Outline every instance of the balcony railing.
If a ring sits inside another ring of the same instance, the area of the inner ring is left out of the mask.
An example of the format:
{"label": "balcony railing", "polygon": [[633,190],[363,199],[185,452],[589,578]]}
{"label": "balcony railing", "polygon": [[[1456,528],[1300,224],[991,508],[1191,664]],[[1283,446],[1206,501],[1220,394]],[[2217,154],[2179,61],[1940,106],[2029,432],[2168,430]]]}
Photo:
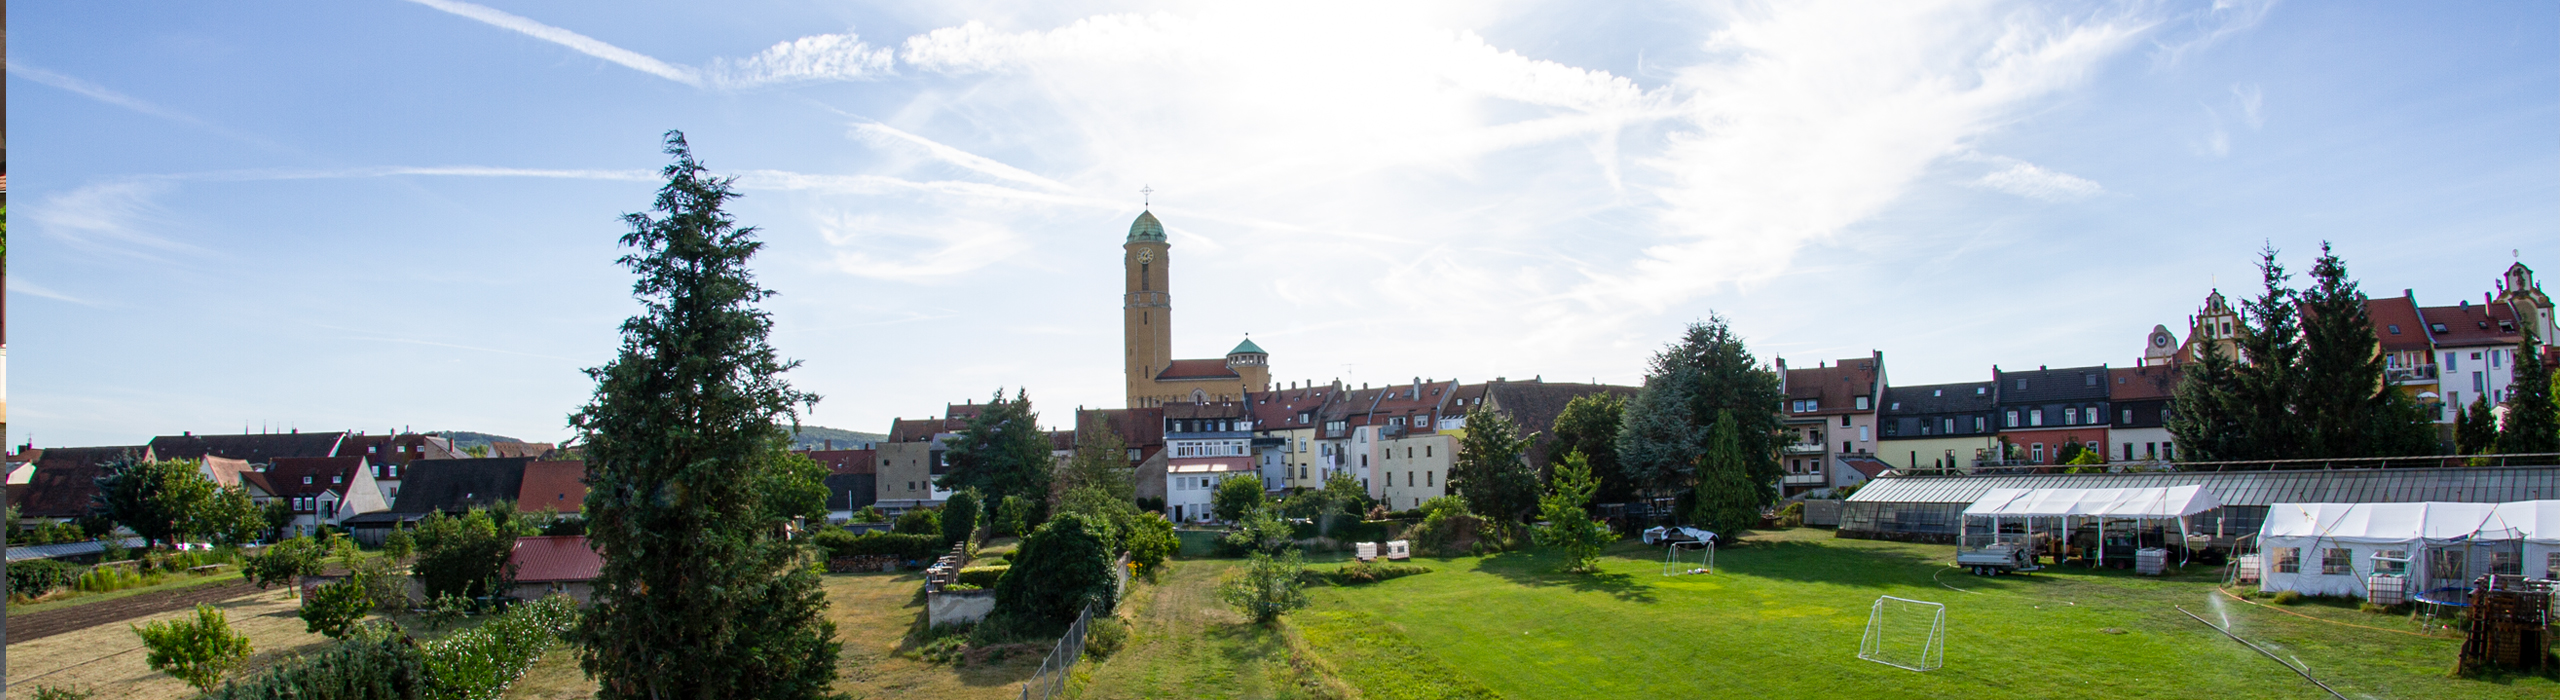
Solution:
{"label": "balcony railing", "polygon": [[1816,454],[1821,454],[1827,449],[1827,445],[1818,443],[1799,443],[1785,446],[1781,451],[1785,454],[1793,455]]}
{"label": "balcony railing", "polygon": [[1818,485],[1828,483],[1823,474],[1815,473],[1813,474],[1789,474],[1784,476],[1783,484],[1788,486],[1805,485]]}
{"label": "balcony railing", "polygon": [[2438,366],[2433,364],[2427,364],[2404,368],[2389,368],[2385,370],[2385,381],[2394,384],[2422,383],[2435,381],[2438,376]]}

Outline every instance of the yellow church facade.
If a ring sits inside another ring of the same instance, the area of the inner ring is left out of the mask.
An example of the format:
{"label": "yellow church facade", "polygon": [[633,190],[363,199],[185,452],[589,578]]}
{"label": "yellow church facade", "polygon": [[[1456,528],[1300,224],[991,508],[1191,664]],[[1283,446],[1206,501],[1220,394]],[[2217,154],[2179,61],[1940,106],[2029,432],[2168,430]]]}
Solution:
{"label": "yellow church facade", "polygon": [[1172,316],[1169,287],[1170,246],[1161,222],[1149,212],[1142,212],[1131,225],[1124,247],[1124,373],[1127,384],[1127,408],[1155,407],[1170,404],[1244,400],[1246,394],[1269,391],[1269,355],[1248,338],[1222,358],[1178,359],[1172,357]]}

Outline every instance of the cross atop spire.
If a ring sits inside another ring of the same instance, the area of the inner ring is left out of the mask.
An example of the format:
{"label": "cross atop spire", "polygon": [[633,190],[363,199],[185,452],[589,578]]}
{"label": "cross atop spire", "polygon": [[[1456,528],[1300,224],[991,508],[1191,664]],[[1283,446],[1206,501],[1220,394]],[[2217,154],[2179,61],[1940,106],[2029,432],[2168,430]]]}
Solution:
{"label": "cross atop spire", "polygon": [[1152,190],[1151,186],[1142,185],[1142,189],[1138,190],[1142,193],[1142,206],[1151,206],[1151,196]]}

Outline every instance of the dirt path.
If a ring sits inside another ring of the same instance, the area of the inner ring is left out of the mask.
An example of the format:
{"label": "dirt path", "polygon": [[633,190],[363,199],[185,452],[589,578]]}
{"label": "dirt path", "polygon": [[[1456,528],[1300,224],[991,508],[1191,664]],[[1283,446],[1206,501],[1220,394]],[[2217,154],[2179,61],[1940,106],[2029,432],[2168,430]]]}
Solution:
{"label": "dirt path", "polygon": [[258,589],[247,581],[233,580],[34,612],[8,615],[8,644],[13,647],[23,643],[94,627],[176,610],[188,610],[200,603],[215,603],[260,593]]}
{"label": "dirt path", "polygon": [[[191,615],[192,603],[186,607],[50,635],[45,638],[17,644],[14,618],[6,682],[11,697],[30,692],[38,684],[94,691],[97,697],[154,700],[193,697],[194,691],[178,680],[148,669],[139,639],[128,626]],[[327,638],[306,632],[303,622],[295,615],[300,599],[286,598],[283,588],[258,593],[252,586],[250,595],[212,603],[224,611],[233,631],[251,638],[255,653],[240,673],[243,678],[297,652],[312,650],[328,642]]]}

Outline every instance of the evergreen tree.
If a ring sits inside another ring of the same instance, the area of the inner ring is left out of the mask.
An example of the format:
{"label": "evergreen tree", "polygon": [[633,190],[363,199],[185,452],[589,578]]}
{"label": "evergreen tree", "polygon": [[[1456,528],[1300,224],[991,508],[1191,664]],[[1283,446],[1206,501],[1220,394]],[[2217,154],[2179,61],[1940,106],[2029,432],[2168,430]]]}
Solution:
{"label": "evergreen tree", "polygon": [[2277,251],[2270,246],[2262,249],[2259,266],[2264,287],[2260,295],[2244,303],[2237,341],[2245,364],[2238,368],[2230,393],[2235,419],[2246,439],[2232,446],[2238,453],[2224,459],[2281,459],[2299,456],[2308,437],[2306,427],[2295,413],[2295,397],[2300,391],[2301,330],[2297,295],[2285,285],[2292,277],[2276,259]]}
{"label": "evergreen tree", "polygon": [[2495,451],[2498,432],[2497,425],[2490,406],[2485,395],[2475,395],[2475,401],[2469,406],[2464,408],[2457,419],[2456,434],[2457,451],[2461,454],[2483,454]]}
{"label": "evergreen tree", "polygon": [[2508,412],[2496,439],[2497,452],[2504,454],[2520,454],[2560,452],[2560,415],[2556,415],[2553,391],[2553,373],[2543,359],[2532,322],[2523,323],[2523,335],[2514,352],[2512,367],[2513,377],[2507,397]]}
{"label": "evergreen tree", "polygon": [[1598,488],[1598,480],[1586,457],[1577,451],[1568,453],[1557,464],[1551,475],[1549,493],[1540,502],[1540,515],[1546,523],[1533,533],[1539,544],[1561,550],[1568,558],[1563,569],[1569,573],[1598,573],[1597,554],[1615,537],[1606,524],[1590,517],[1588,508]]}
{"label": "evergreen tree", "polygon": [[1052,632],[1069,624],[1090,604],[1097,616],[1109,614],[1116,603],[1117,583],[1108,524],[1082,514],[1061,513],[1026,536],[1011,558],[1012,566],[999,580],[995,591],[996,609],[987,624],[1029,632]]}
{"label": "evergreen tree", "polygon": [[2310,274],[2314,284],[2300,295],[2303,309],[2301,366],[2294,412],[2305,438],[2299,458],[2378,456],[2375,413],[2382,406],[2382,394],[2397,391],[2383,381],[2385,362],[2366,307],[2366,299],[2349,276],[2344,263],[2325,242]]}
{"label": "evergreen tree", "polygon": [[1722,542],[1732,542],[1757,523],[1765,501],[1760,496],[1762,489],[1753,480],[1741,440],[1741,421],[1733,419],[1732,410],[1719,411],[1709,434],[1706,451],[1699,465],[1695,501],[1691,514],[1692,521],[1717,534]]}
{"label": "evergreen tree", "polygon": [[1598,392],[1577,397],[1568,402],[1553,424],[1549,470],[1562,463],[1567,455],[1578,452],[1582,454],[1596,480],[1595,500],[1604,503],[1622,503],[1632,499],[1635,491],[1619,464],[1616,440],[1624,422],[1627,403],[1625,396],[1608,392]]}
{"label": "evergreen tree", "polygon": [[1700,458],[1711,451],[1711,434],[1721,421],[1732,420],[1733,464],[1738,465],[1739,485],[1721,484],[1715,498],[1747,498],[1754,511],[1776,502],[1783,470],[1776,458],[1785,428],[1778,410],[1785,400],[1776,373],[1761,365],[1722,317],[1712,317],[1707,321],[1690,325],[1681,340],[1653,356],[1643,390],[1629,403],[1617,443],[1621,467],[1633,487],[1648,495],[1681,494],[1694,505],[1707,501]]}
{"label": "evergreen tree", "polygon": [[639,276],[633,290],[644,311],[621,325],[622,345],[614,361],[585,372],[598,383],[593,400],[570,419],[585,443],[590,486],[585,504],[590,539],[605,560],[588,609],[571,635],[582,647],[581,667],[597,680],[599,698],[815,698],[827,695],[840,649],[815,572],[797,564],[800,549],[781,539],[758,483],[784,458],[789,434],[780,422],[797,423],[796,407],[814,404],[818,397],[794,390],[780,376],[797,364],[781,360],[767,340],[772,319],[755,305],[773,294],[758,285],[746,265],[762,244],[722,209],[734,196],[733,179],[714,177],[695,159],[680,132],[669,131],[664,150],[673,157],[650,213],[628,213],[622,244],[639,250],[618,261]]}
{"label": "evergreen tree", "polygon": [[1447,487],[1466,501],[1472,510],[1503,522],[1517,522],[1537,507],[1539,484],[1537,473],[1526,463],[1525,454],[1535,435],[1520,435],[1517,426],[1507,417],[1480,404],[1471,409],[1466,419],[1466,429],[1458,447],[1458,455],[1448,474]]}
{"label": "evergreen tree", "polygon": [[947,473],[935,480],[938,487],[953,490],[973,487],[985,498],[999,503],[1005,496],[1022,496],[1042,505],[1034,519],[1045,515],[1054,469],[1049,436],[1039,425],[1026,391],[1018,389],[1014,398],[1007,400],[999,389],[979,414],[969,419],[963,431],[946,441]]}
{"label": "evergreen tree", "polygon": [[940,536],[945,547],[973,540],[980,523],[979,516],[982,510],[978,493],[973,489],[964,488],[956,492],[946,501],[940,522]]}

